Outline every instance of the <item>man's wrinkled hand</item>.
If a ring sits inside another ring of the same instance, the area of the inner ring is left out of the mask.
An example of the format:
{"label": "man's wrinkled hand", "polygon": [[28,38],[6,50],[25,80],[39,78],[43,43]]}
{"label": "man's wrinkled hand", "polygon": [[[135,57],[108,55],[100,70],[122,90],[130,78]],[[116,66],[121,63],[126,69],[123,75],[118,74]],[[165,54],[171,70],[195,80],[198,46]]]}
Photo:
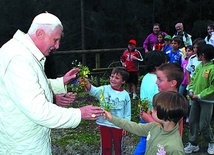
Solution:
{"label": "man's wrinkled hand", "polygon": [[89,106],[85,106],[80,108],[81,114],[82,121],[83,120],[97,120],[100,115],[101,117],[103,113],[103,109],[100,107],[95,106],[91,105],[87,105]]}
{"label": "man's wrinkled hand", "polygon": [[75,99],[77,94],[75,93],[70,92],[66,94],[56,94],[54,95],[55,103],[56,104],[59,106],[63,107],[70,106],[70,104],[74,102]]}
{"label": "man's wrinkled hand", "polygon": [[72,69],[66,73],[63,77],[63,78],[64,85],[67,85],[72,79],[76,78],[77,74],[81,71],[80,70],[79,68],[74,68]]}

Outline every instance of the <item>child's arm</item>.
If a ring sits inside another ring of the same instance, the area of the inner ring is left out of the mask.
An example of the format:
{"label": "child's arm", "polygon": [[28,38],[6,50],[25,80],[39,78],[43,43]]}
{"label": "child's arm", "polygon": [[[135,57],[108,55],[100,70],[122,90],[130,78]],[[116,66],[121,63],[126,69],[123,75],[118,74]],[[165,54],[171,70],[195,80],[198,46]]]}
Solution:
{"label": "child's arm", "polygon": [[137,135],[140,136],[147,136],[147,135],[151,128],[154,124],[152,123],[146,124],[138,123],[130,121],[120,118],[113,116],[112,115],[112,114],[106,111],[104,111],[103,117],[110,122],[111,122],[117,126],[127,131]]}
{"label": "child's arm", "polygon": [[187,75],[185,75],[187,79],[188,83],[190,83],[190,73],[187,69],[186,74]]}

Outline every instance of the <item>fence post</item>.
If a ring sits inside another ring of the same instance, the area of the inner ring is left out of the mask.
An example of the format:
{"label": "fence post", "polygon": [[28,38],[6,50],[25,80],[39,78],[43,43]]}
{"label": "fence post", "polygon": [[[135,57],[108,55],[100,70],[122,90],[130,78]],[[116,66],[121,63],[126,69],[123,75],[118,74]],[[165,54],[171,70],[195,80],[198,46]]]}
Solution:
{"label": "fence post", "polygon": [[95,61],[96,67],[96,68],[100,68],[100,53],[96,53],[95,56],[95,60],[96,62]]}

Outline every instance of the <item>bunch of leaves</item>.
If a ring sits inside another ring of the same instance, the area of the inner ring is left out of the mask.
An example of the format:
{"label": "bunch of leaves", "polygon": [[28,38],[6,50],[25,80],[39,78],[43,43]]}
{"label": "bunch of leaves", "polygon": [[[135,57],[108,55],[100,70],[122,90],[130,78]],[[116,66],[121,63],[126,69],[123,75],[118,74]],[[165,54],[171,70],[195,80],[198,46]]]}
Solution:
{"label": "bunch of leaves", "polygon": [[[83,79],[88,78],[88,76],[90,73],[90,71],[88,67],[86,66],[84,66],[80,63],[76,66],[73,67],[81,69],[80,70],[80,72],[78,73],[76,78],[72,80],[71,84],[69,88],[72,92],[83,92],[85,89],[86,84],[87,84],[85,80]],[[76,63],[72,62],[73,65]]]}
{"label": "bunch of leaves", "polygon": [[[101,88],[100,90],[100,99],[101,107],[105,110],[109,112],[111,112],[111,109],[115,107],[113,105],[108,103],[109,102],[106,102],[104,94],[104,92]],[[110,100],[110,99],[109,98],[109,100]]]}
{"label": "bunch of leaves", "polygon": [[186,98],[187,100],[191,100],[191,97],[188,95],[186,95]]}
{"label": "bunch of leaves", "polygon": [[139,122],[140,120],[140,111],[138,106],[139,104],[139,100],[132,100],[131,103],[131,120],[135,122]]}
{"label": "bunch of leaves", "polygon": [[88,78],[88,76],[90,73],[90,71],[88,67],[86,66],[80,65],[76,67],[80,69],[80,71],[77,75],[77,77]]}
{"label": "bunch of leaves", "polygon": [[152,108],[152,104],[151,101],[150,101],[146,98],[142,100],[139,100],[138,108],[139,107],[141,111],[142,111],[142,110],[146,112],[146,113],[150,113]]}

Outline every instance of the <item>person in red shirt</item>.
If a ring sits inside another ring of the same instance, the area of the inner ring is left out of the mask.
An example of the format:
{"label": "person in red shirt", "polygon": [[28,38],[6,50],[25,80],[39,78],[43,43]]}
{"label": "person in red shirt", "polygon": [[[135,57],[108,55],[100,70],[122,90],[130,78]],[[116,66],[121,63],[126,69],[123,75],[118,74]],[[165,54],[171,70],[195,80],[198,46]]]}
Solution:
{"label": "person in red shirt", "polygon": [[154,50],[164,51],[163,50],[164,44],[164,39],[165,35],[161,32],[159,32],[157,36],[157,42],[154,44],[153,49]]}
{"label": "person in red shirt", "polygon": [[136,48],[136,40],[132,39],[128,41],[128,47],[123,53],[121,57],[121,60],[122,66],[126,67],[126,68],[130,75],[127,81],[126,82],[128,86],[128,90],[129,94],[132,94],[133,92],[133,99],[137,99],[137,93],[136,95],[138,80],[139,62],[144,60],[143,59],[141,54]]}

